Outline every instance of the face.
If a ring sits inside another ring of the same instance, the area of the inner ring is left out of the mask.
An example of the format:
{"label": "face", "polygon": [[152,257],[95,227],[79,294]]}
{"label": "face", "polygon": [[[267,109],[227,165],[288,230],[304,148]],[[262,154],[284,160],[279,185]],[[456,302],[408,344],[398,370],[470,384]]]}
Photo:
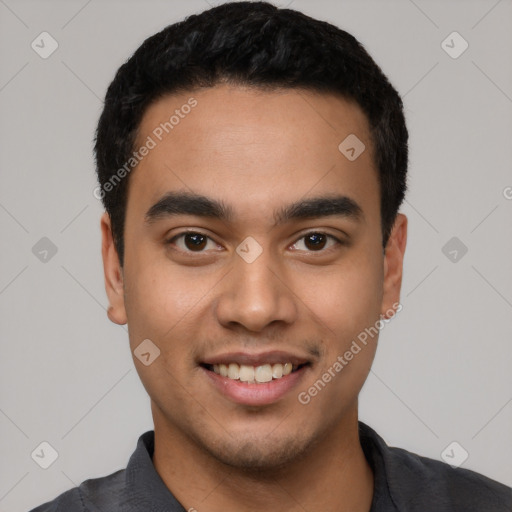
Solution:
{"label": "face", "polygon": [[[167,96],[153,104],[146,112],[141,123],[136,147],[152,146],[130,176],[126,216],[124,269],[120,269],[111,236],[108,215],[102,218],[105,277],[111,308],[108,315],[114,323],[128,323],[131,352],[143,346],[147,366],[134,356],[134,362],[152,402],[155,428],[161,435],[176,436],[219,461],[240,468],[275,468],[305,454],[357,411],[357,397],[370,369],[378,336],[370,337],[350,359],[344,356],[365,329],[371,327],[398,302],[407,219],[400,214],[384,256],[382,244],[379,186],[367,120],[358,106],[335,96],[295,90],[268,92],[224,85],[187,94]],[[337,146],[352,133],[367,147],[356,159],[345,156]]]}

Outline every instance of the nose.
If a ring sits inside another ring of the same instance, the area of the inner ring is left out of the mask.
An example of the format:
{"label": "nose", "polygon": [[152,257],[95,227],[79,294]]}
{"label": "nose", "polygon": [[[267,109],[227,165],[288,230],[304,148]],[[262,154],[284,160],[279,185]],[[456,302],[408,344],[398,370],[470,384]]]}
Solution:
{"label": "nose", "polygon": [[249,263],[235,253],[233,267],[222,281],[221,290],[215,305],[217,319],[222,326],[232,329],[241,326],[252,332],[261,332],[270,325],[291,324],[297,319],[297,303],[284,269],[276,263],[272,261],[268,252],[264,251],[256,260]]}

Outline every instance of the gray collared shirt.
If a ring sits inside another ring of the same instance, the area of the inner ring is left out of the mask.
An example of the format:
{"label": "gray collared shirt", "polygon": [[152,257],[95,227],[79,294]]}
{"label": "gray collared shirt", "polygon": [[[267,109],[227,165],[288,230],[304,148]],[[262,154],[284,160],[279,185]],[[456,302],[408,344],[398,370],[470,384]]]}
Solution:
{"label": "gray collared shirt", "polygon": [[[359,432],[362,448],[374,474],[374,494],[370,512],[512,512],[512,488],[506,486],[477,473],[463,468],[454,468],[442,462],[420,456],[399,448],[388,447],[382,438],[366,424],[359,422]],[[155,470],[152,460],[154,448],[154,431],[148,431],[141,436],[126,468],[104,477],[84,481],[81,485],[62,494],[52,501],[35,508],[30,512],[185,512],[184,508],[174,497]]]}

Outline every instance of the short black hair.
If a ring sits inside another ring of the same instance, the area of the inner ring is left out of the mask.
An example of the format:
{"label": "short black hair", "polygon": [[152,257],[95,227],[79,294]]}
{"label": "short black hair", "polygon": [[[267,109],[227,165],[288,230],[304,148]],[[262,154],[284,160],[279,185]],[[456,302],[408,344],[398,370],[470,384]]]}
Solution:
{"label": "short black hair", "polygon": [[221,83],[254,87],[269,91],[281,89],[303,89],[323,93],[333,93],[357,103],[366,116],[369,123],[375,162],[379,174],[381,222],[383,242],[385,248],[400,206],[405,196],[408,159],[408,136],[401,98],[379,67],[355,37],[330,23],[318,20],[291,9],[282,9],[263,1],[226,3],[191,16],[180,22],[171,25],[147,39],[119,69],[108,89],[96,132],[95,153],[100,196],[111,221],[114,242],[122,267],[124,259],[124,231],[129,179],[119,179],[126,175],[126,163],[132,157],[140,123],[149,105],[165,95],[212,87]]}

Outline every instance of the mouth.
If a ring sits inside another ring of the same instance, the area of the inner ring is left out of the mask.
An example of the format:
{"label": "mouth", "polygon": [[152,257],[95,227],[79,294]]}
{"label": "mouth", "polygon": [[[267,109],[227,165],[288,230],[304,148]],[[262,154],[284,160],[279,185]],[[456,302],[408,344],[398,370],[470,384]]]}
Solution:
{"label": "mouth", "polygon": [[253,355],[239,353],[215,357],[198,363],[208,381],[225,398],[238,404],[252,406],[260,406],[272,404],[284,398],[305,376],[308,370],[312,365],[311,361],[282,352],[270,352],[265,354]]}
{"label": "mouth", "polygon": [[209,371],[228,379],[241,382],[248,384],[262,384],[282,379],[287,376],[298,371],[304,367],[311,364],[308,362],[296,365],[291,362],[269,364],[271,363],[267,363],[256,366],[231,362],[232,363],[208,364],[201,364],[202,367]]}

